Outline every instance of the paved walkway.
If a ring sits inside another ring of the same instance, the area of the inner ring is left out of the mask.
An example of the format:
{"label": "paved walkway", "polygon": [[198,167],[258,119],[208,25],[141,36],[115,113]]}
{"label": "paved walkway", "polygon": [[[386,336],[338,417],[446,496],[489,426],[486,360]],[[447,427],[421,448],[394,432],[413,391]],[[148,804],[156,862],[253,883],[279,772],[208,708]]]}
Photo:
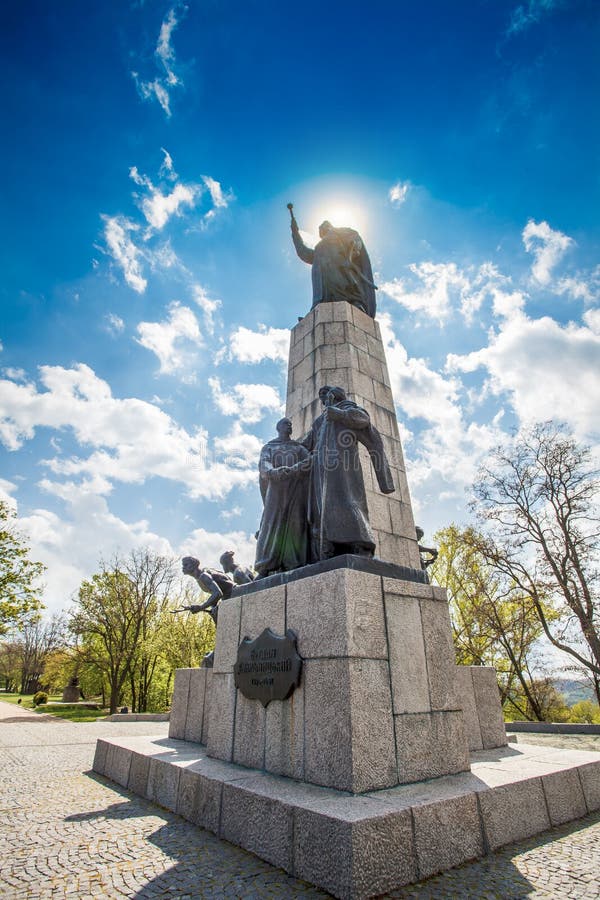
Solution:
{"label": "paved walkway", "polygon": [[[167,723],[97,723],[73,724],[0,702],[0,898],[37,898],[83,900],[90,898],[190,898],[322,898],[328,895],[290,877],[258,859],[90,772],[97,736],[167,733]],[[585,819],[418,885],[389,894],[389,898],[470,898],[600,898],[600,813]]]}

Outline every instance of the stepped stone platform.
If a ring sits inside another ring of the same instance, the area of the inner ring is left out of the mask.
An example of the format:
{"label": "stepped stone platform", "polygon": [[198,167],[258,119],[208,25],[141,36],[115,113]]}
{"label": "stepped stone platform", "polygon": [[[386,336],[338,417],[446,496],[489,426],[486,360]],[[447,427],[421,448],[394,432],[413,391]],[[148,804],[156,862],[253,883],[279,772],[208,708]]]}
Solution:
{"label": "stepped stone platform", "polygon": [[93,770],[229,841],[242,847],[299,878],[319,885],[338,898],[366,898],[414,882],[528,837],[600,809],[600,755],[592,752],[558,750],[530,745],[475,752],[471,757],[471,771],[359,795],[305,783],[209,758],[205,745],[170,738],[124,737],[98,740]]}

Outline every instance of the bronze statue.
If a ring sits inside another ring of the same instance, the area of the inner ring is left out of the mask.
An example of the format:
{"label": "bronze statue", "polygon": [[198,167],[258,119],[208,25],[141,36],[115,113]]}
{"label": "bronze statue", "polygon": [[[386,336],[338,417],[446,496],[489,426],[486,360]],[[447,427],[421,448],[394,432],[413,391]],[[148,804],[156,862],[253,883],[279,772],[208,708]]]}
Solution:
{"label": "bronze statue", "polygon": [[365,489],[357,444],[361,443],[368,449],[380,488],[383,493],[392,493],[395,489],[380,435],[371,423],[368,413],[352,401],[348,400],[343,388],[325,386],[318,392],[324,407],[323,412],[315,421],[303,444],[313,455],[310,483],[308,516],[311,538],[311,560],[315,561],[347,553],[374,556],[375,542],[369,522]]}
{"label": "bronze statue", "polygon": [[376,298],[370,259],[358,232],[351,228],[335,228],[327,219],[319,227],[320,240],[313,250],[303,243],[293,211],[293,204],[288,203],[291,219],[292,240],[299,258],[312,266],[313,307],[322,302],[337,301],[346,301],[359,308],[374,319],[376,311]]}
{"label": "bronze statue", "polygon": [[[421,567],[423,571],[426,571],[428,567],[434,563],[439,554],[438,549],[424,546],[418,543],[418,548],[421,561]],[[416,532],[417,542],[421,541],[424,535],[423,529],[416,525]]]}
{"label": "bronze statue", "polygon": [[262,448],[259,462],[260,486],[264,507],[258,534],[255,568],[260,578],[276,572],[287,571],[305,565],[308,560],[307,504],[308,474],[310,467],[309,453],[301,443],[291,439],[292,424],[289,418],[283,418],[277,424],[278,437],[270,441]]}
{"label": "bronze statue", "polygon": [[235,562],[233,549],[223,552],[219,560],[223,570],[227,574],[231,575],[236,585],[240,585],[250,583],[257,578],[257,573],[246,567],[239,565]]}
{"label": "bronze statue", "polygon": [[235,583],[229,574],[212,569],[201,567],[199,561],[192,557],[183,557],[182,562],[183,573],[194,578],[203,592],[209,593],[209,597],[204,603],[185,606],[173,612],[190,611],[193,615],[202,612],[207,612],[216,624],[218,616],[218,608],[222,599],[227,599],[231,596]]}

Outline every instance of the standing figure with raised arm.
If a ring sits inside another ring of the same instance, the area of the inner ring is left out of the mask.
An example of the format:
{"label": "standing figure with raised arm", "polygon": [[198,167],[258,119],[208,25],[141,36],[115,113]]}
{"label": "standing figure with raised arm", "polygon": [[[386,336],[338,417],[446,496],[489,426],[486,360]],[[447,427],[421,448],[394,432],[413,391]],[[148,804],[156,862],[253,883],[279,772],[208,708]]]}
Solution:
{"label": "standing figure with raised arm", "polygon": [[293,203],[287,205],[290,211],[292,238],[297,254],[301,260],[312,265],[313,307],[323,302],[338,301],[347,301],[373,318],[376,312],[376,301],[371,264],[367,251],[358,232],[351,228],[334,226],[326,219],[319,227],[320,240],[313,249],[307,246],[302,239],[297,222],[293,213]]}

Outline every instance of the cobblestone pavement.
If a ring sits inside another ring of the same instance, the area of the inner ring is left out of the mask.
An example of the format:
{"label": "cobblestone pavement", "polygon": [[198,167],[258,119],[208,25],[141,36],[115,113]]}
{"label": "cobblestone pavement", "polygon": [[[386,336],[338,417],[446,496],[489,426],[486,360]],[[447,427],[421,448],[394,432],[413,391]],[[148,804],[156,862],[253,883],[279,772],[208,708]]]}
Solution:
{"label": "cobblestone pavement", "polygon": [[[215,898],[324,897],[328,895],[290,877],[258,859],[90,772],[97,736],[167,732],[167,723],[72,723],[37,714],[0,702],[0,898],[38,898],[80,900],[92,898],[180,898]],[[415,886],[394,892],[388,897],[401,898],[600,898],[600,813],[587,818]]]}

